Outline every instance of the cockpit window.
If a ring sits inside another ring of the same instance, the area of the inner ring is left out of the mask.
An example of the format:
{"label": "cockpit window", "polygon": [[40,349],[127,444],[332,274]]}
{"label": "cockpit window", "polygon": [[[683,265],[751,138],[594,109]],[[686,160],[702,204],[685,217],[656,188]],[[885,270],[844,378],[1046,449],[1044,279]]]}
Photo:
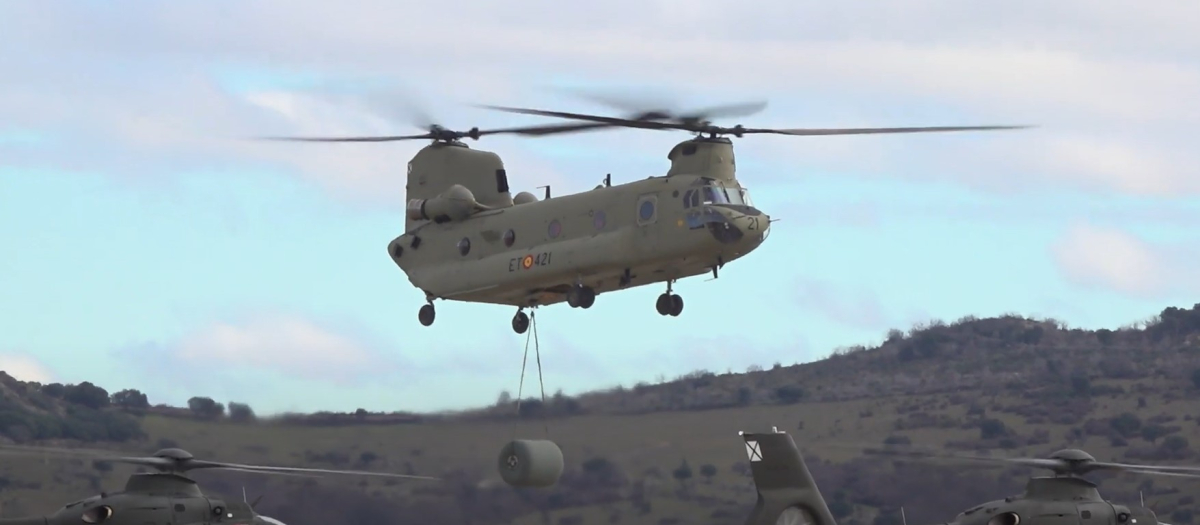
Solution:
{"label": "cockpit window", "polygon": [[710,186],[703,187],[703,204],[723,204],[728,203],[728,198],[723,188]]}

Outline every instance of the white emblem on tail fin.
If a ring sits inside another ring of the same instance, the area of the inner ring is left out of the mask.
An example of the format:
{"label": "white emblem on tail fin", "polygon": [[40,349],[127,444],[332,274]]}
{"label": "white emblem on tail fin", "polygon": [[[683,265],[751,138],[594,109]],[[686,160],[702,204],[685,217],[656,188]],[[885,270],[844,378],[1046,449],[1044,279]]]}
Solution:
{"label": "white emblem on tail fin", "polygon": [[761,451],[759,445],[757,441],[746,441],[746,449],[750,462],[757,462],[762,460],[762,456]]}

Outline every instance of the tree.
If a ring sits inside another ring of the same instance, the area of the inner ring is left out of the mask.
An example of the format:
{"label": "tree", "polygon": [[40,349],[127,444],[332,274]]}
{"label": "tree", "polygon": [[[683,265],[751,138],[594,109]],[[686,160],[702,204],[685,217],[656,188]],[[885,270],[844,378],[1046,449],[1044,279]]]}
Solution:
{"label": "tree", "polygon": [[1086,397],[1090,392],[1090,379],[1085,373],[1076,373],[1071,376],[1071,384],[1073,393],[1077,396]]}
{"label": "tree", "polygon": [[1110,420],[1110,426],[1124,437],[1128,438],[1133,436],[1136,432],[1140,431],[1143,422],[1134,414],[1126,412],[1119,415]]}
{"label": "tree", "polygon": [[218,418],[224,415],[225,408],[223,404],[219,403],[208,397],[195,396],[188,400],[188,407],[191,412],[198,417],[209,419],[213,419]]}
{"label": "tree", "polygon": [[94,409],[100,409],[108,406],[110,401],[108,392],[102,388],[86,381],[75,385],[68,385],[65,389],[63,399],[68,402]]}
{"label": "tree", "polygon": [[705,464],[700,467],[700,474],[705,478],[707,483],[711,483],[713,478],[717,473],[717,469],[715,465],[709,464]]}
{"label": "tree", "polygon": [[980,427],[981,439],[987,440],[1002,437],[1006,435],[1008,430],[1003,421],[996,419],[985,419],[980,422]]}
{"label": "tree", "polygon": [[[1195,387],[1200,388],[1200,367],[1192,371],[1191,378],[1192,383]],[[47,387],[49,386],[51,385],[47,385]]]}
{"label": "tree", "polygon": [[496,404],[498,406],[502,406],[510,404],[512,401],[512,396],[506,389],[499,394]]}
{"label": "tree", "polygon": [[1097,338],[1101,344],[1106,346],[1112,343],[1114,339],[1114,332],[1111,330],[1102,328],[1098,330],[1097,329],[1096,334]]}
{"label": "tree", "polygon": [[239,422],[247,422],[254,421],[256,418],[255,414],[248,404],[240,403],[232,401],[228,403],[228,412],[231,420]]}
{"label": "tree", "polygon": [[802,387],[795,385],[786,385],[780,387],[775,390],[775,396],[781,403],[788,404],[793,404],[798,402],[803,399],[805,392]]}
{"label": "tree", "polygon": [[673,471],[673,477],[680,482],[681,486],[685,486],[687,481],[693,477],[693,472],[686,459],[684,459],[679,467]]}
{"label": "tree", "polygon": [[123,408],[130,409],[144,409],[149,408],[148,398],[145,394],[135,389],[126,389],[114,393],[110,396],[110,400],[113,405]]}

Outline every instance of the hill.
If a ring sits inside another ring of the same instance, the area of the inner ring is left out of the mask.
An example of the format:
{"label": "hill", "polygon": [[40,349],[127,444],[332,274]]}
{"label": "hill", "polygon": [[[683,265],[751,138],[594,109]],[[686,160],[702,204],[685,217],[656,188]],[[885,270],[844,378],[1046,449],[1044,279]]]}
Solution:
{"label": "hill", "polygon": [[[931,323],[904,333],[894,329],[880,346],[843,349],[814,363],[722,374],[699,371],[672,381],[540,401],[523,400],[519,419],[511,402],[453,414],[372,414],[360,411],[255,419],[249,406],[195,397],[186,408],[152,406],[134,389],[103,396],[95,385],[38,385],[0,376],[0,433],[15,441],[54,440],[143,454],[177,444],[197,455],[229,461],[385,470],[440,475],[449,481],[436,483],[341,479],[301,482],[234,473],[200,473],[196,477],[208,491],[237,498],[244,486],[250,495],[267,494],[259,509],[292,525],[338,522],[436,523],[552,523],[558,525],[602,523],[740,523],[754,501],[736,431],[779,427],[792,433],[810,458],[816,479],[843,525],[896,525],[901,504],[911,523],[942,523],[969,506],[1017,492],[1032,471],[893,462],[862,455],[854,447],[909,443],[962,449],[1003,450],[1006,454],[1043,455],[1065,446],[1082,447],[1101,459],[1184,464],[1197,458],[1191,445],[1200,439],[1200,303],[1190,309],[1169,308],[1147,322],[1112,330],[1080,330],[1054,320],[1010,316]],[[47,512],[82,495],[119,487],[130,470],[86,463],[12,457],[0,469],[4,516]],[[518,491],[497,482],[494,457],[507,439],[548,435],[562,446],[569,467],[558,488]],[[1194,480],[1124,476],[1099,477],[1104,495],[1134,504],[1142,491],[1149,506],[1174,525],[1192,524]]]}

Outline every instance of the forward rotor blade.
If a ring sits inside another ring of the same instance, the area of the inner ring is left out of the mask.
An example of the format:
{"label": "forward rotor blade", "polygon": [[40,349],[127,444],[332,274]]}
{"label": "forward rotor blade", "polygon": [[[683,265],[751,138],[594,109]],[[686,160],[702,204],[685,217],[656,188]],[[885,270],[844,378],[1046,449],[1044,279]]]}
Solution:
{"label": "forward rotor blade", "polygon": [[500,134],[511,134],[531,136],[544,136],[553,134],[574,132],[607,127],[612,127],[604,124],[592,123],[594,124],[568,124],[531,126],[482,130],[476,130],[472,133],[457,132],[448,130],[439,133],[431,132],[417,135],[387,136],[335,137],[263,137],[259,140],[284,141],[321,142],[382,142],[412,140],[430,140],[455,136],[460,138]]}
{"label": "forward rotor blade", "polygon": [[635,120],[613,117],[607,117],[575,113],[498,106],[482,105],[476,107],[511,113],[551,117],[595,122],[617,126],[632,127],[648,129],[677,129],[676,125],[666,123],[642,120]]}
{"label": "forward rotor blade", "polygon": [[423,139],[430,139],[434,138],[431,134],[427,133],[419,135],[391,136],[342,137],[260,137],[259,140],[278,141],[322,142],[380,142]]}
{"label": "forward rotor blade", "polygon": [[189,468],[206,468],[233,469],[246,471],[271,472],[286,472],[351,475],[373,476],[441,481],[440,478],[432,477],[368,471],[323,469],[292,467],[282,467],[251,465],[219,462],[201,461],[192,461]]}
{"label": "forward rotor blade", "polygon": [[748,128],[741,131],[742,134],[775,134],[799,136],[850,135],[869,134],[886,134],[909,133],[972,131],[1003,130],[1026,129],[1034,126],[1021,125],[1019,126],[956,126],[922,127],[872,128],[841,128],[819,129],[768,129]]}
{"label": "forward rotor blade", "polygon": [[767,101],[720,105],[695,111],[691,111],[677,117],[685,120],[689,119],[706,120],[713,118],[736,118],[745,117],[757,114],[765,110],[768,105]]}

